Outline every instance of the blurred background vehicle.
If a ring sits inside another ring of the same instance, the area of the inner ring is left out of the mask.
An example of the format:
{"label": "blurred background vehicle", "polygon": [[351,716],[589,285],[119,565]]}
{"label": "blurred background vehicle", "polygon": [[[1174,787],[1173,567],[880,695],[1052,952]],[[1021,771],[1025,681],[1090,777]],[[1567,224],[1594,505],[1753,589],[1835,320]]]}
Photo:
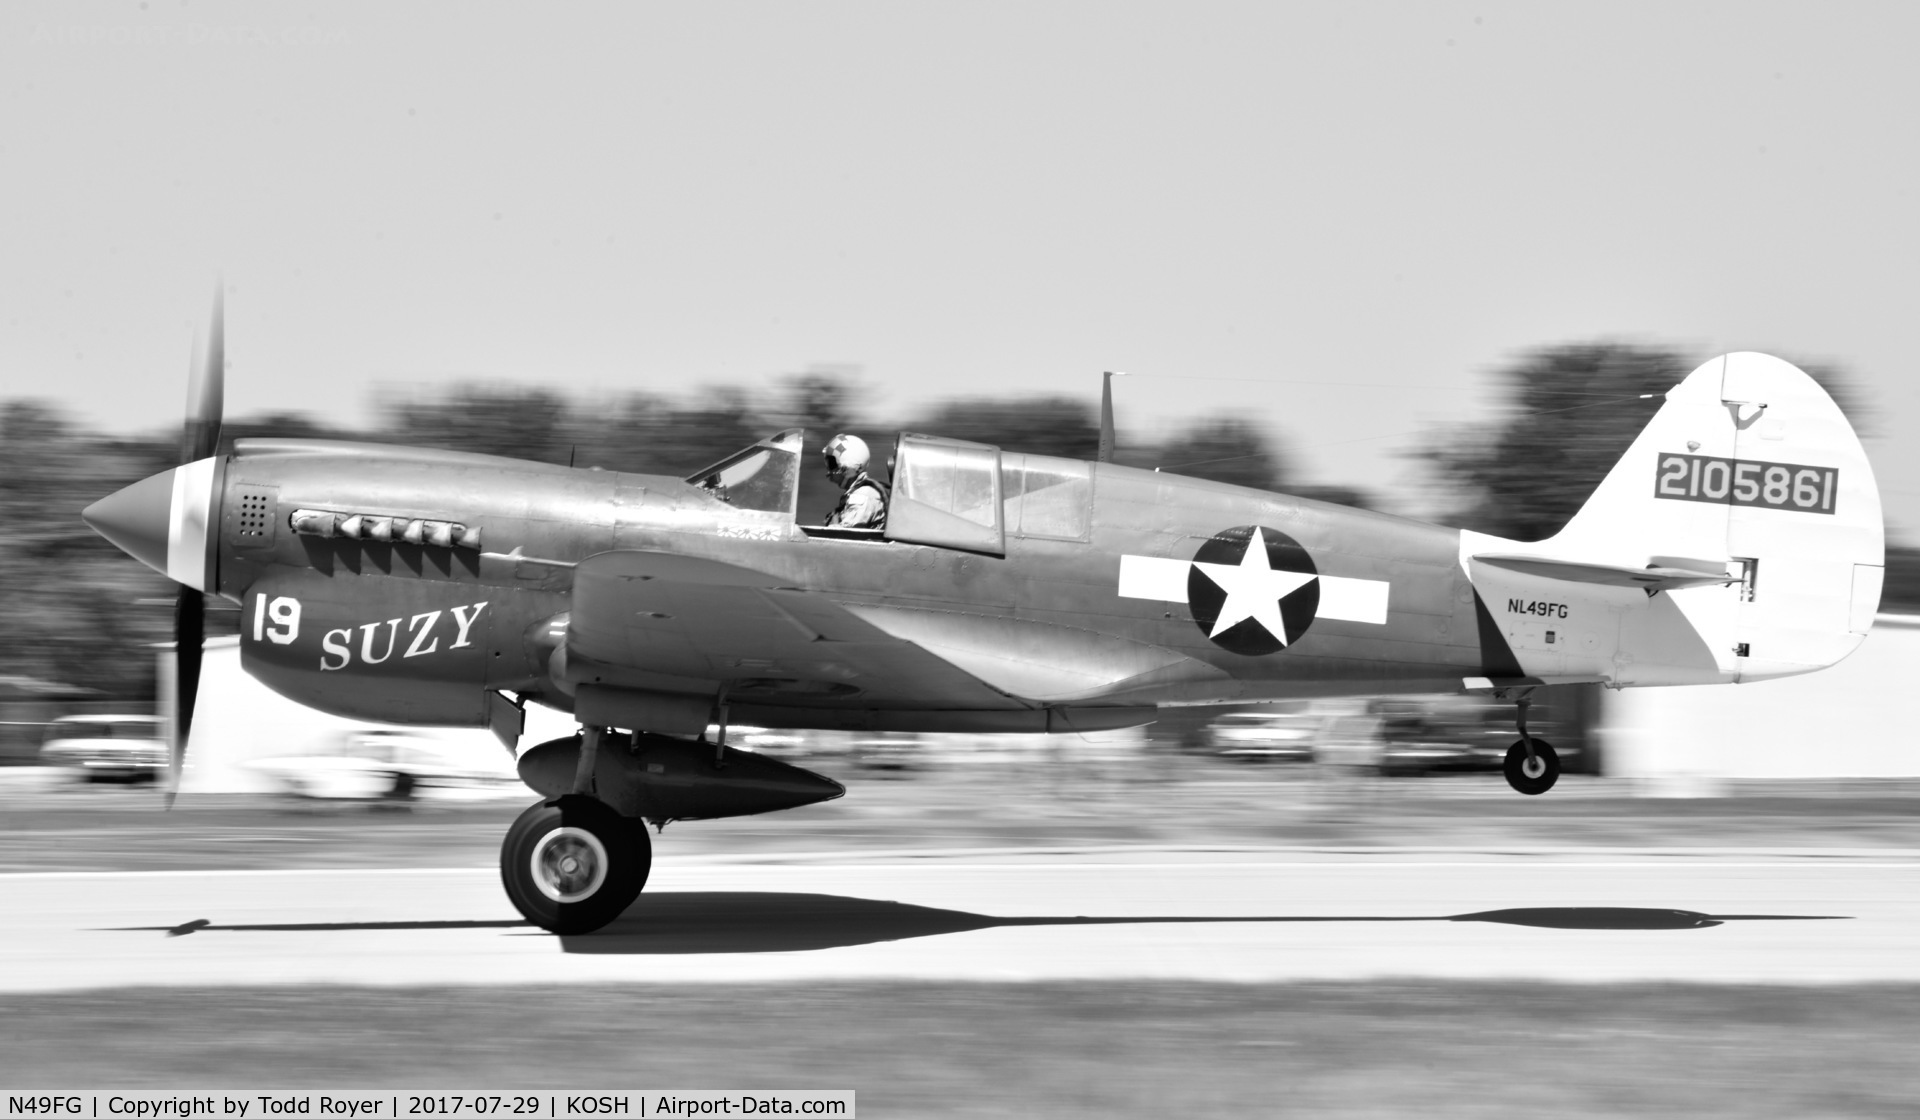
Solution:
{"label": "blurred background vehicle", "polygon": [[162,720],[158,716],[125,714],[121,715],[77,715],[58,718],[50,723],[39,757],[48,765],[72,768],[78,777],[90,781],[118,780],[135,782],[156,780],[166,769],[169,757]]}
{"label": "blurred background vehicle", "polygon": [[1222,758],[1246,762],[1295,762],[1312,760],[1315,744],[1326,718],[1307,701],[1290,701],[1281,704],[1265,705],[1256,710],[1230,712],[1216,718],[1206,728],[1204,742],[1210,752]]}
{"label": "blurred background vehicle", "polygon": [[[1236,762],[1313,762],[1393,776],[1499,771],[1508,748],[1518,739],[1513,703],[1479,695],[1438,694],[1287,701],[1211,714],[1204,724],[1176,723],[1159,733],[1176,736],[1181,751]],[[1552,744],[1571,773],[1592,772],[1588,739],[1597,706],[1591,690],[1539,689],[1529,731]]]}
{"label": "blurred background vehicle", "polygon": [[261,759],[251,763],[252,768],[268,776],[284,793],[307,798],[371,800],[378,799],[405,800],[419,795],[448,796],[520,792],[517,775],[499,765],[487,766],[492,755],[476,758],[466,744],[453,743],[403,730],[371,729],[350,731],[339,737],[332,751]]}
{"label": "blurred background vehicle", "polygon": [[[1408,776],[1448,772],[1499,771],[1509,747],[1519,739],[1510,705],[1468,696],[1438,696],[1381,698],[1372,702],[1372,709],[1379,718],[1377,768],[1383,776]],[[1529,731],[1557,745],[1551,722],[1533,719]]]}

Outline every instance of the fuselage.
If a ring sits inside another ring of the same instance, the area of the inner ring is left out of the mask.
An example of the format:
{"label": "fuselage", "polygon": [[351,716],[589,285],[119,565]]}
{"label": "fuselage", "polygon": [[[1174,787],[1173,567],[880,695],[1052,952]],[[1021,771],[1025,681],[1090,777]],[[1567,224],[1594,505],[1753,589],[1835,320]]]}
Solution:
{"label": "fuselage", "polygon": [[[668,553],[747,567],[857,610],[977,632],[979,643],[1037,642],[1035,663],[1135,658],[1122,670],[1046,681],[986,706],[971,726],[1005,731],[1144,722],[1158,705],[1222,703],[1310,695],[1455,689],[1488,670],[1479,607],[1460,563],[1458,531],[1389,516],[1114,464],[1077,465],[1089,478],[1083,514],[1051,518],[1033,534],[1010,522],[1002,554],[807,531],[788,513],[740,509],[679,478],[569,468],[481,455],[305,440],[243,440],[219,466],[209,527],[210,589],[242,604],[242,650],[246,668],[278,691],[315,707],[360,718],[427,724],[484,724],[491,690],[568,708],[572,691],[557,672],[570,600],[571,564],[613,549]],[[1249,527],[1296,542],[1323,583],[1373,595],[1378,607],[1290,616],[1284,648],[1231,647],[1260,624],[1252,619],[1230,634],[1193,603],[1143,597],[1127,580],[1189,559],[1231,530]],[[787,726],[924,726],[914,713],[939,712],[944,725],[967,724],[947,697],[785,687],[734,694],[735,720]],[[389,520],[389,541],[296,531],[301,510]],[[396,539],[409,522],[428,526],[419,544]],[[458,526],[458,540],[431,543],[434,525]]]}

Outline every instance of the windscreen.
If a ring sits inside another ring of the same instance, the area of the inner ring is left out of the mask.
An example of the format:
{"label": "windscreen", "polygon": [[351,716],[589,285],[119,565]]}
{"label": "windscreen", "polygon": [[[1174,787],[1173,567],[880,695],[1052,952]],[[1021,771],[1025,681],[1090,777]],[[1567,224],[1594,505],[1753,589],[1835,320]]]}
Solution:
{"label": "windscreen", "polygon": [[783,435],[746,449],[685,479],[717,499],[737,508],[773,512],[786,512],[791,508],[798,481],[798,439],[788,440]]}

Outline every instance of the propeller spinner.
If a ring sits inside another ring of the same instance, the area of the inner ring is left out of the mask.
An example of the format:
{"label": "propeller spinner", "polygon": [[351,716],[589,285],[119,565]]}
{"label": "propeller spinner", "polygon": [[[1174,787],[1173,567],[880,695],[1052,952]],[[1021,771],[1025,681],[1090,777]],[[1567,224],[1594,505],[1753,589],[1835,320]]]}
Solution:
{"label": "propeller spinner", "polygon": [[180,466],[135,483],[87,507],[81,518],[110,542],[180,584],[175,606],[175,672],[167,802],[170,807],[179,789],[201,672],[204,638],[204,598],[213,577],[208,544],[212,538],[218,462],[214,456],[219,439],[223,407],[224,341],[222,297],[217,288],[207,331],[196,343],[190,373],[186,417],[181,439]]}

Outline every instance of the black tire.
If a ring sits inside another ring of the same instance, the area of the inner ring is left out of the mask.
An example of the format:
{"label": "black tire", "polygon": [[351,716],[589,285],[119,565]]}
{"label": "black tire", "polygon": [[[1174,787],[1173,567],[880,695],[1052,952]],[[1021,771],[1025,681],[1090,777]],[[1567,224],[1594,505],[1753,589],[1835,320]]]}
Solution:
{"label": "black tire", "polygon": [[582,795],[568,795],[528,807],[508,830],[501,851],[501,874],[506,893],[521,914],[536,925],[558,934],[583,934],[599,929],[616,919],[637,899],[650,873],[651,845],[643,821],[623,817],[601,801]]}
{"label": "black tire", "polygon": [[1527,740],[1516,741],[1506,754],[1503,766],[1504,775],[1512,788],[1525,795],[1540,795],[1551,789],[1556,783],[1561,771],[1561,766],[1556,753],[1546,741],[1533,737],[1532,742],[1535,765],[1529,774]]}

